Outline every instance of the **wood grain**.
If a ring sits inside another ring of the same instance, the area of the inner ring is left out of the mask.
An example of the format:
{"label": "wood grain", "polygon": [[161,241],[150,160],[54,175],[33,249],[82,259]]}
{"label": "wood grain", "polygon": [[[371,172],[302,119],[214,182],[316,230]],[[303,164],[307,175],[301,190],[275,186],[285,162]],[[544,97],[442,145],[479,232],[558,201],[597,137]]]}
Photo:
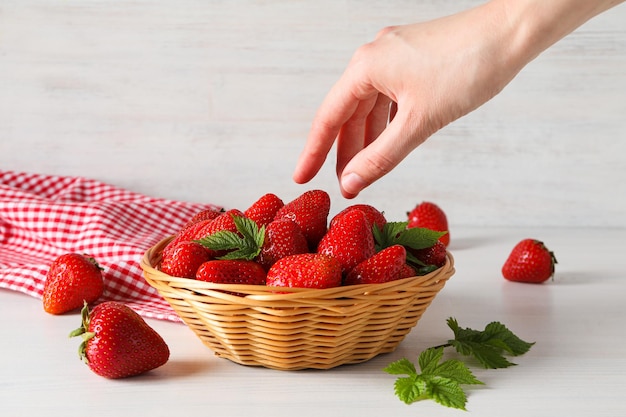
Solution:
{"label": "wood grain", "polygon": [[[252,1],[201,1],[5,0],[0,3],[0,168],[5,169],[92,177],[152,195],[176,199],[212,202],[230,207],[245,207],[264,192],[276,192],[287,201],[309,187],[329,190],[335,212],[353,202],[339,198],[332,154],[319,177],[304,188],[291,182],[291,174],[317,107],[358,46],[371,40],[381,27],[441,16],[480,3],[476,1]],[[398,220],[419,200],[437,201],[449,214],[451,225],[626,226],[625,174],[623,156],[626,152],[626,6],[621,6],[589,22],[534,61],[496,99],[439,132],[390,174],[361,195],[356,202],[369,202],[384,210],[390,219]]]}

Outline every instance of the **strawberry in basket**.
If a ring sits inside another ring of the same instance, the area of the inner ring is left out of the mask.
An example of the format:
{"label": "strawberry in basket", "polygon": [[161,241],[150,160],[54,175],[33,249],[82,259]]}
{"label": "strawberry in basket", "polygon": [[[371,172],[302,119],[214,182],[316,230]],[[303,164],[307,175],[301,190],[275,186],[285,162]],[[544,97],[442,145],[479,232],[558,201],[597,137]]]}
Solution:
{"label": "strawberry in basket", "polygon": [[[243,212],[237,209],[194,216],[197,220],[179,232],[163,251],[161,270],[167,274],[213,282],[258,284],[266,282],[268,277],[261,278],[259,265],[268,273],[274,265],[285,258],[307,254],[282,263],[280,269],[290,269],[296,277],[308,270],[315,272],[329,268],[324,257],[309,255],[318,254],[329,256],[340,265],[342,280],[320,279],[325,284],[306,282],[305,278],[278,279],[274,269],[268,281],[294,286],[299,282],[301,286],[318,288],[333,285],[382,282],[429,273],[445,264],[447,251],[444,244],[438,241],[446,232],[435,231],[439,226],[420,227],[414,222],[388,222],[382,212],[368,204],[356,204],[343,209],[328,222],[331,200],[325,191],[311,189],[285,204],[279,197],[271,193],[264,194]],[[197,245],[202,245],[207,252],[203,254]],[[241,268],[238,279],[236,267]]]}

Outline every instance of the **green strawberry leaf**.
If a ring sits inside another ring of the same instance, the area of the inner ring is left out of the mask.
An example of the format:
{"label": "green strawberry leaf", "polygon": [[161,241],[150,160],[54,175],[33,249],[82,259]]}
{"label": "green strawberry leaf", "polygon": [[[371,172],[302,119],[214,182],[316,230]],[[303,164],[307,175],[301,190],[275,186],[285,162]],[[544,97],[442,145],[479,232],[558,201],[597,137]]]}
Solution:
{"label": "green strawberry leaf", "polygon": [[248,218],[240,216],[232,216],[238,233],[230,231],[222,230],[196,241],[204,246],[212,250],[219,251],[230,251],[217,259],[239,259],[252,260],[256,258],[260,252],[265,238],[265,226],[259,228],[255,221]]}
{"label": "green strawberry leaf", "polygon": [[488,324],[483,331],[466,328],[460,328],[456,320],[450,317],[447,322],[454,334],[455,338],[447,342],[461,354],[468,356],[472,356],[480,362],[484,367],[493,369],[504,368],[515,365],[503,356],[503,351],[515,356],[526,353],[534,343],[525,342],[514,334],[505,326],[498,322],[493,322]]}
{"label": "green strawberry leaf", "polygon": [[427,349],[420,354],[418,360],[421,373],[418,373],[414,365],[405,358],[394,362],[385,368],[386,372],[393,375],[408,375],[397,378],[394,384],[394,392],[400,400],[408,404],[424,399],[431,399],[443,405],[464,410],[467,399],[465,393],[461,387],[462,384],[482,384],[461,361],[453,359],[441,362],[443,355],[443,347]]}
{"label": "green strawberry leaf", "polygon": [[466,411],[466,407],[467,397],[459,382],[449,378],[438,376],[429,379],[427,385],[428,389],[427,396],[438,403],[447,407],[459,409]]}
{"label": "green strawberry leaf", "polygon": [[386,372],[393,375],[416,375],[417,373],[416,369],[413,363],[405,358],[396,361],[388,365],[384,370]]}
{"label": "green strawberry leaf", "polygon": [[413,363],[405,358],[395,361],[383,369],[390,375],[407,375],[397,378],[394,384],[395,395],[406,404],[429,398],[442,405],[457,409],[466,410],[467,397],[461,385],[484,384],[474,376],[466,364],[456,359],[442,360],[444,347],[453,347],[460,353],[467,356],[472,356],[487,368],[502,368],[514,365],[505,358],[501,353],[506,352],[513,355],[520,355],[527,352],[534,343],[525,342],[499,322],[490,322],[483,331],[460,327],[454,318],[449,318],[447,322],[449,327],[453,330],[455,338],[440,346],[432,347],[421,352],[418,358],[419,373]]}
{"label": "green strawberry leaf", "polygon": [[417,375],[410,376],[397,378],[394,384],[394,391],[397,397],[406,404],[410,404],[421,399],[426,391],[426,386],[423,380]]}
{"label": "green strawberry leaf", "polygon": [[415,249],[423,249],[433,246],[439,238],[447,233],[435,231],[425,228],[407,228],[408,222],[389,222],[384,225],[382,230],[377,227],[373,227],[373,232],[376,244],[377,252],[387,247],[398,244]]}

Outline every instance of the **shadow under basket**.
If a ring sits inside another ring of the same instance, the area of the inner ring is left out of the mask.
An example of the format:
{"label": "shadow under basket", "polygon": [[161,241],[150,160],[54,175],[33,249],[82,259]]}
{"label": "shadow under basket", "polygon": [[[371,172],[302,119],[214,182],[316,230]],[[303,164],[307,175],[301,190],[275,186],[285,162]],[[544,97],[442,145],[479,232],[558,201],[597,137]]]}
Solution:
{"label": "shadow under basket", "polygon": [[392,352],[417,323],[424,312],[454,272],[454,260],[449,252],[444,266],[429,274],[380,284],[367,284],[324,289],[281,288],[279,294],[275,288],[265,286],[216,284],[184,278],[172,277],[158,270],[162,250],[172,238],[166,238],[147,251],[140,262],[146,281],[158,291],[182,319],[217,356],[226,358],[238,364],[284,370],[329,369],[337,366],[364,362],[380,354]]}

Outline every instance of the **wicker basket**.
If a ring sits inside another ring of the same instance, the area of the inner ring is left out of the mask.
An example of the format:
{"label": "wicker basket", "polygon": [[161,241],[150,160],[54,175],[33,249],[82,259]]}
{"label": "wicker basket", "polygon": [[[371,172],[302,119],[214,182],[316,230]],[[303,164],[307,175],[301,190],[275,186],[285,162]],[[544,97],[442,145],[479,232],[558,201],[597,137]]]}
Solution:
{"label": "wicker basket", "polygon": [[169,303],[182,319],[215,354],[243,365],[261,366],[278,370],[329,369],[340,365],[364,362],[380,354],[393,351],[416,324],[426,309],[454,272],[453,257],[448,253],[446,265],[427,275],[403,279],[382,284],[367,284],[318,290],[314,289],[286,288],[284,293],[275,293],[275,289],[265,286],[216,284],[169,276],[154,267],[160,262],[161,251],[171,238],[167,238],[147,251],[141,262],[145,278]]}

